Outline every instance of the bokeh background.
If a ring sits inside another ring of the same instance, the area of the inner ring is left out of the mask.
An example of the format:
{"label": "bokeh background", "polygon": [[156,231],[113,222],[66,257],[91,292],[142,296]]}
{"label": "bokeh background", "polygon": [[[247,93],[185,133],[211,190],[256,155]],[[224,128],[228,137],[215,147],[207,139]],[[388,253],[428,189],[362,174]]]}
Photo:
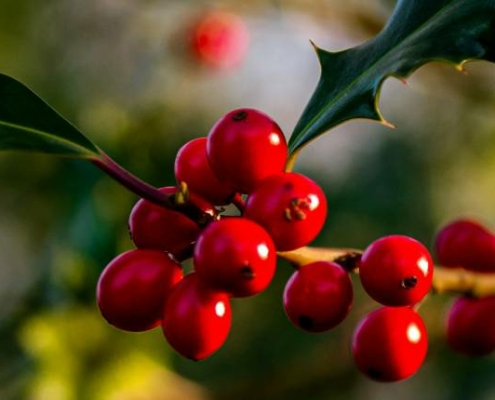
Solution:
{"label": "bokeh background", "polygon": [[[404,382],[383,385],[371,381],[356,372],[349,350],[349,340],[358,319],[378,306],[366,298],[356,280],[354,308],[345,323],[327,334],[311,335],[291,327],[281,308],[282,288],[293,270],[281,262],[275,280],[267,292],[253,298],[235,301],[233,327],[226,345],[211,358],[197,364],[181,358],[166,343],[159,330],[141,334],[123,333],[106,324],[95,306],[95,284],[101,270],[116,255],[133,247],[127,233],[127,217],[137,198],[92,166],[80,161],[24,153],[1,153],[0,162],[0,399],[94,400],[361,399],[495,399],[495,360],[492,356],[474,360],[452,353],[444,342],[444,314],[452,298],[438,295],[427,300],[420,310],[428,325],[430,345],[427,361],[418,374]],[[259,108],[277,120],[288,136],[317,83],[319,68],[309,40],[328,50],[340,50],[368,40],[382,28],[396,2],[381,0],[252,0],[248,2],[175,0],[0,0],[0,72],[14,76],[31,87],[127,169],[156,186],[172,185],[174,154],[188,139],[206,135],[214,122],[229,110],[243,106]],[[404,84],[391,78],[385,82],[380,101],[382,112],[397,127],[394,131],[370,121],[354,121],[344,124],[305,148],[295,168],[322,184],[329,200],[329,218],[315,245],[362,248],[380,236],[395,233],[411,235],[430,247],[437,228],[455,218],[468,215],[495,229],[495,67],[481,62],[469,64],[465,75],[441,63],[424,66]],[[237,68],[218,71],[200,64],[188,51],[191,21],[213,7],[235,12],[245,20],[251,35],[249,52]]]}

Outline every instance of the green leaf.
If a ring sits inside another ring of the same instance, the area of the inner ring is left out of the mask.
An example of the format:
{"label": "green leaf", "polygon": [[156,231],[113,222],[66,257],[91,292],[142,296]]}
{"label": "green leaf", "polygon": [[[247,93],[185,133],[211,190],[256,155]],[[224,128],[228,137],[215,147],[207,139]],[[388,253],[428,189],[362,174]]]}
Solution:
{"label": "green leaf", "polygon": [[477,59],[495,61],[495,0],[399,0],[394,12],[384,29],[373,39],[359,46],[344,51],[333,53],[315,47],[321,66],[320,80],[289,141],[289,147],[292,154],[312,140],[331,128],[349,119],[362,118],[386,122],[381,115],[377,104],[381,85],[386,78],[390,76],[405,78],[421,66],[432,61],[443,61],[455,64],[460,70],[465,62]]}
{"label": "green leaf", "polygon": [[80,158],[94,159],[100,156],[98,148],[77,129],[28,88],[18,81],[8,76],[0,74],[0,150],[17,150],[28,151]]}

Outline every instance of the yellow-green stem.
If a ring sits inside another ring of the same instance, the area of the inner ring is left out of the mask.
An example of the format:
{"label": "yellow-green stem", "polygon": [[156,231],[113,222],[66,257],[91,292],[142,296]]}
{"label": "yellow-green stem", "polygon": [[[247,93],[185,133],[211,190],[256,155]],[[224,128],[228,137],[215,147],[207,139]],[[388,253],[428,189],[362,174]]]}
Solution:
{"label": "yellow-green stem", "polygon": [[285,170],[285,172],[290,172],[293,170],[294,166],[295,163],[299,155],[300,149],[298,149],[291,153],[290,153],[286,163]]}

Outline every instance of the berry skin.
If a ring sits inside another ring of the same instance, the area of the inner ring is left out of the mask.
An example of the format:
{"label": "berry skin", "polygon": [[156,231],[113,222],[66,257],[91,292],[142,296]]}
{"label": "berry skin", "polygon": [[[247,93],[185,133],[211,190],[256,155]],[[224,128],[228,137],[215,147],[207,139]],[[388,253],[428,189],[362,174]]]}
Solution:
{"label": "berry skin", "polygon": [[182,270],[180,264],[172,260],[169,255],[161,251],[134,249],[119,255],[110,262],[103,271],[98,281],[96,297],[98,306],[103,317],[112,325],[120,329],[134,332],[145,331],[153,328],[160,324],[163,307],[171,290],[182,278]]}
{"label": "berry skin", "polygon": [[431,288],[434,266],[428,251],[422,244],[415,240],[406,236],[392,235],[377,240],[367,247],[362,256],[359,268],[359,276],[363,287],[370,297],[381,304],[389,306],[404,306],[413,305],[421,301]]}
{"label": "berry skin", "polygon": [[194,252],[194,267],[198,276],[214,288],[230,293],[233,297],[247,297],[261,292],[268,286],[274,275],[276,267],[276,251],[272,239],[262,227],[254,222],[244,218],[232,217],[211,223],[199,237]]}
{"label": "berry skin", "polygon": [[[153,249],[166,251],[171,253],[176,256],[185,251],[197,238],[201,230],[199,226],[183,214],[179,212],[161,207],[141,198],[135,205],[130,213],[129,222],[129,229],[131,237],[136,247],[144,249]],[[191,194],[191,200],[206,213],[214,215],[216,211],[212,205],[207,203],[203,200]],[[160,188],[161,192],[167,195],[172,195],[176,192],[177,188],[173,187]]]}
{"label": "berry skin", "polygon": [[174,289],[171,293],[164,309],[162,324],[163,333],[170,345],[181,355],[194,361],[199,361],[208,357],[220,348],[227,338],[231,325],[231,309],[228,295],[211,289],[200,280],[194,272],[185,277]]}
{"label": "berry skin", "polygon": [[301,266],[291,277],[285,287],[283,298],[284,309],[291,322],[297,327],[310,332],[322,332],[330,329],[341,323],[347,315],[352,305],[353,297],[353,289],[351,281],[346,271],[335,262],[319,261]]}
{"label": "berry skin", "polygon": [[495,296],[488,296],[481,298],[474,298],[462,297],[455,300],[449,311],[447,319],[447,340],[450,346],[456,351],[469,356],[483,356],[492,353],[495,349],[495,321],[492,316],[495,314]]}
{"label": "berry skin", "polygon": [[327,211],[327,204],[325,196],[322,190],[315,182],[303,175],[295,173],[281,173],[267,178],[260,183],[247,199],[244,214],[246,218],[251,219],[263,226],[271,236],[278,251],[287,251],[299,248],[308,244],[318,235],[324,224]]}
{"label": "berry skin", "polygon": [[208,160],[215,174],[221,181],[226,182],[242,193],[249,193],[255,189],[260,181],[268,176],[282,172],[286,163],[288,151],[286,140],[280,128],[269,116],[255,109],[244,108],[234,110],[228,113],[217,122],[210,131],[207,138],[207,154]]}
{"label": "berry skin", "polygon": [[234,194],[234,189],[229,185],[219,180],[214,174],[208,162],[206,155],[206,138],[198,138],[190,141],[183,146],[178,152],[175,161],[175,176],[178,183],[182,182],[186,182],[190,191],[216,205],[225,205],[229,203]]}
{"label": "berry skin", "polygon": [[424,322],[416,312],[407,307],[383,307],[369,314],[360,321],[353,335],[352,346],[353,357],[359,370],[373,380],[384,382],[392,382],[405,379],[413,375],[421,366],[426,356],[428,344],[426,328]]}
{"label": "berry skin", "polygon": [[468,270],[480,272],[495,272],[495,236],[480,223],[470,220],[457,220],[442,228],[437,234],[435,244],[437,254],[440,264],[447,267],[462,267]]}
{"label": "berry skin", "polygon": [[209,67],[216,69],[229,69],[239,65],[246,55],[249,45],[249,32],[243,20],[237,15],[223,11],[212,11],[203,16],[195,25],[192,34],[192,50],[198,61]]}

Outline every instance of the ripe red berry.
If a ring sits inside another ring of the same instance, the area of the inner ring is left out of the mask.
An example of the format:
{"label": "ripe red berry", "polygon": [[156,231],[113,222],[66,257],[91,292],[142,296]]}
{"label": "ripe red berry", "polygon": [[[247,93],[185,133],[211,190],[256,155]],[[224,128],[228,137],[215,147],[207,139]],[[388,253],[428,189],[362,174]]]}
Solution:
{"label": "ripe red berry", "polygon": [[447,338],[448,342],[453,349],[463,354],[471,356],[483,356],[492,353],[495,349],[495,319],[492,317],[495,313],[495,296],[489,296],[481,298],[476,298],[462,297],[455,300],[449,311],[447,321]]}
{"label": "ripe red berry", "polygon": [[144,331],[155,327],[160,324],[164,304],[173,286],[182,279],[182,270],[180,264],[172,260],[169,255],[161,251],[134,249],[119,255],[109,263],[103,271],[98,281],[96,294],[97,302],[102,315],[108,322],[118,328],[129,331]]}
{"label": "ripe red berry", "polygon": [[449,267],[462,267],[468,270],[480,272],[495,272],[495,236],[486,228],[478,222],[470,220],[457,220],[442,228],[437,234],[435,244],[437,254],[439,262],[444,266]]}
{"label": "ripe red berry", "polygon": [[204,359],[212,354],[222,346],[226,339],[230,330],[231,322],[231,309],[228,295],[211,289],[201,281],[195,273],[190,273],[172,291],[165,306],[162,323],[163,332],[170,345],[183,356],[192,360],[197,361]]}
{"label": "ripe red berry", "polygon": [[322,190],[315,182],[303,175],[295,173],[282,173],[265,178],[248,197],[243,215],[247,218],[254,220],[265,228],[272,237],[278,251],[289,251],[307,245],[318,235],[324,224],[327,211],[327,204],[325,196]]}
{"label": "ripe red berry", "polygon": [[178,183],[185,182],[191,192],[195,193],[199,196],[216,205],[224,205],[229,203],[234,194],[234,189],[229,185],[219,180],[213,172],[208,162],[206,154],[206,138],[198,138],[190,141],[183,146],[178,152],[175,161],[175,176]]}
{"label": "ripe red berry", "polygon": [[388,306],[402,306],[413,305],[420,301],[427,294],[431,287],[434,266],[428,251],[421,243],[407,236],[391,235],[377,240],[367,247],[362,256],[359,267],[359,275],[363,288],[375,301]]}
{"label": "ripe red berry", "polygon": [[237,15],[223,11],[213,11],[202,16],[200,20],[196,23],[192,31],[192,47],[193,53],[199,61],[208,66],[218,69],[227,69],[238,66],[245,56],[249,46],[249,32],[242,18]]}
{"label": "ripe red berry", "polygon": [[383,307],[369,314],[360,321],[354,333],[352,344],[353,357],[358,368],[362,373],[375,380],[385,382],[391,382],[405,379],[413,375],[421,366],[426,356],[428,344],[427,334],[425,324],[419,315],[409,307]]}
{"label": "ripe red berry", "polygon": [[231,217],[217,221],[208,226],[199,237],[194,252],[194,266],[198,276],[214,288],[225,291],[236,297],[244,297],[253,295],[261,292],[268,286],[274,275],[276,267],[276,252],[272,239],[264,229],[254,222],[244,218]]}
{"label": "ripe red berry", "polygon": [[[175,255],[179,255],[190,246],[190,244],[196,240],[201,230],[197,224],[183,214],[179,212],[161,207],[143,199],[136,203],[131,212],[129,219],[129,229],[132,240],[138,248],[163,250],[171,253]],[[215,214],[215,210],[213,206],[201,199],[191,193],[191,200],[206,213],[213,215]],[[175,193],[178,188],[172,187],[159,188],[161,192],[167,195],[171,195]]]}
{"label": "ripe red berry", "polygon": [[288,150],[286,140],[280,128],[269,116],[255,109],[244,108],[234,110],[228,113],[215,124],[209,133],[207,139],[207,152],[208,160],[216,176],[222,181],[226,182],[242,193],[250,193],[258,184],[264,178],[283,171],[286,163]]}
{"label": "ripe red berry", "polygon": [[322,332],[330,329],[341,323],[347,315],[351,307],[353,299],[353,289],[351,281],[346,271],[336,263],[324,261],[319,261],[301,266],[291,277],[284,288],[283,301],[285,312],[294,325],[309,332]]}

